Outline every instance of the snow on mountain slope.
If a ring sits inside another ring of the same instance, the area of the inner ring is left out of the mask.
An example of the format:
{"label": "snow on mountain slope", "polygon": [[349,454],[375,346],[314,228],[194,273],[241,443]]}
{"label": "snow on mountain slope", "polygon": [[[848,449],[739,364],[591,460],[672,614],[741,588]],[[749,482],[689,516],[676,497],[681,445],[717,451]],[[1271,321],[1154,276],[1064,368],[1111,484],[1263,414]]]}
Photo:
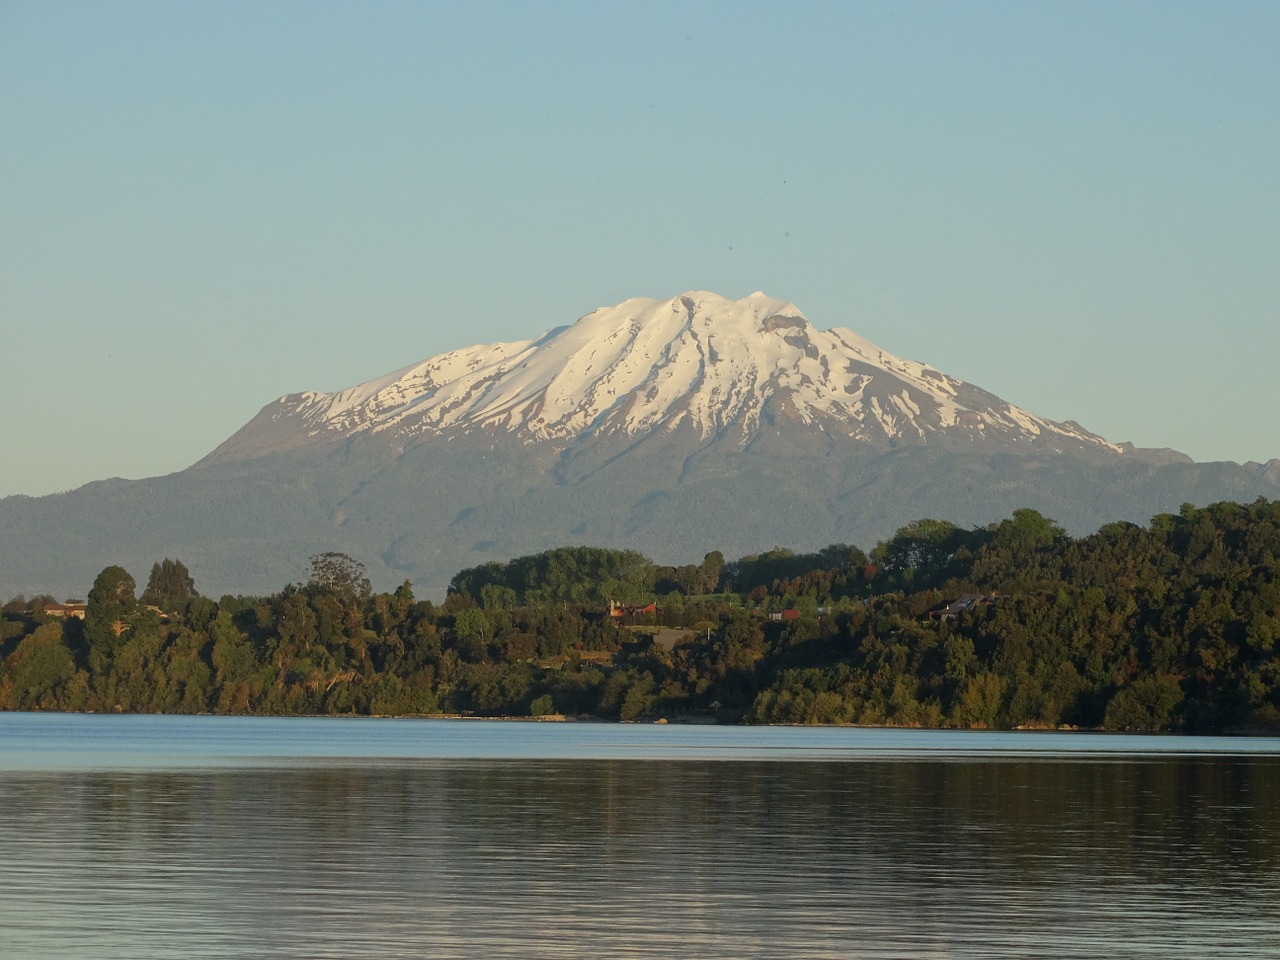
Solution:
{"label": "snow on mountain slope", "polygon": [[892,356],[847,329],[817,330],[793,304],[756,293],[738,301],[696,290],[667,300],[636,298],[595,311],[536,340],[471,347],[453,351],[335,394],[311,392],[279,398],[254,421],[261,428],[286,424],[317,441],[368,432],[385,434],[401,443],[420,437],[472,430],[512,433],[527,441],[570,441],[586,433],[640,435],[658,429],[691,428],[706,439],[732,429],[743,443],[764,427],[814,427],[834,436],[879,443],[947,441],[1036,442],[1050,447],[1121,452],[1120,448],[1072,423],[1057,423],[1031,414],[924,364]]}

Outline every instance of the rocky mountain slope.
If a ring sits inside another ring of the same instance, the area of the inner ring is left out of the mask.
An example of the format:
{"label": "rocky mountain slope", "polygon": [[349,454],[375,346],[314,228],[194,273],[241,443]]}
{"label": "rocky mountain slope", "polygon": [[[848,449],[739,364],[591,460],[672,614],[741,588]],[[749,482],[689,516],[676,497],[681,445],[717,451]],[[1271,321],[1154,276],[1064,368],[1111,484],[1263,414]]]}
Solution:
{"label": "rocky mountain slope", "polygon": [[846,329],[817,330],[794,305],[758,293],[737,301],[695,291],[666,300],[633,299],[595,312],[534,340],[456,350],[338,393],[305,393],[279,398],[200,462],[176,475],[139,481],[106,481],[53,497],[0,499],[0,596],[39,592],[82,596],[102,566],[120,562],[141,579],[160,557],[181,557],[206,593],[268,591],[303,576],[310,554],[339,549],[363,561],[379,588],[411,579],[422,595],[437,595],[458,568],[574,542],[631,547],[665,562],[691,562],[712,548],[734,557],[780,545],[804,550],[843,540],[868,548],[910,520],[933,516],[966,525],[988,523],[1030,505],[1081,535],[1117,518],[1144,522],[1185,502],[1280,497],[1280,464],[1197,464],[1178,454],[1117,445],[1071,422],[1053,423],[921,363],[889,355]]}

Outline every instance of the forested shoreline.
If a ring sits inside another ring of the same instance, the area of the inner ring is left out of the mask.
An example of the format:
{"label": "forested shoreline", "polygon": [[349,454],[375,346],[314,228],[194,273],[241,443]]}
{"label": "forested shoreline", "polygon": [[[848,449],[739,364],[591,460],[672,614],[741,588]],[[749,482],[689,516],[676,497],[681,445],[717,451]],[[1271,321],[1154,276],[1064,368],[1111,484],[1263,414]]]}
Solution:
{"label": "forested shoreline", "polygon": [[1148,524],[1114,523],[1078,539],[1032,509],[974,531],[933,519],[912,523],[868,552],[840,543],[806,555],[780,549],[727,562],[715,551],[693,565],[662,566],[633,551],[571,546],[458,572],[443,603],[416,600],[408,582],[390,593],[374,593],[358,560],[336,552],[314,557],[304,579],[268,596],[204,598],[182,560],[158,560],[141,592],[129,571],[109,566],[97,577],[82,608],[55,603],[53,597],[12,598],[0,617],[0,707],[12,710],[256,714],[550,716],[599,719],[878,725],[924,727],[1280,732],[1280,501],[1249,504],[1221,503],[1157,516]]}

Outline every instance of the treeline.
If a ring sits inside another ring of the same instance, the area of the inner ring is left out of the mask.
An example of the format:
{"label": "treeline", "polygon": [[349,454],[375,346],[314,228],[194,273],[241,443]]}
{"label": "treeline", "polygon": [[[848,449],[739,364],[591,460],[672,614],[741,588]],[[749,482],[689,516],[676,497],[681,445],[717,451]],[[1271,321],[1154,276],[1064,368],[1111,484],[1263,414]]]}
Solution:
{"label": "treeline", "polygon": [[[0,707],[11,709],[199,713],[534,716],[552,714],[628,720],[660,717],[772,723],[847,723],[943,727],[1060,727],[1150,730],[1280,730],[1280,501],[1224,503],[1157,516],[1146,526],[1118,522],[1077,540],[1032,509],[976,531],[933,519],[910,524],[868,553],[841,543],[807,555],[781,549],[728,562],[716,551],[695,565],[659,566],[636,552],[584,547],[563,548],[458,572],[442,605],[416,599],[408,582],[392,593],[374,593],[358,561],[337,552],[314,557],[306,579],[265,597],[203,598],[181,560],[157,562],[140,597],[130,573],[110,566],[96,578],[79,619],[47,597],[13,598],[0,615]],[[978,598],[957,610],[941,608],[960,597]]]}

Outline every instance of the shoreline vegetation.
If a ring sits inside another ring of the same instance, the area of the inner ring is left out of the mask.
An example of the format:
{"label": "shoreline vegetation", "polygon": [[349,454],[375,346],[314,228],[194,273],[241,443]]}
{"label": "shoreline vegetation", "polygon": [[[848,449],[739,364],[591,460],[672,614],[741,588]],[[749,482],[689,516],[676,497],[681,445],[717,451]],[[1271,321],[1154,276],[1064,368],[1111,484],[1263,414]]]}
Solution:
{"label": "shoreline vegetation", "polygon": [[664,567],[630,550],[569,546],[459,571],[442,604],[416,600],[408,581],[390,593],[374,593],[359,561],[335,551],[313,557],[306,579],[269,596],[204,598],[181,560],[157,561],[140,596],[132,574],[114,565],[100,572],[84,602],[15,597],[0,612],[0,709],[35,711],[407,717],[836,725],[979,729],[1280,733],[1280,503],[1261,499],[1250,504],[1222,503],[1155,516],[1146,526],[1119,521],[1078,539],[1032,509],[977,530],[931,519],[911,523],[868,552],[840,543],[809,554],[779,549],[730,561],[714,550],[696,564]]}

